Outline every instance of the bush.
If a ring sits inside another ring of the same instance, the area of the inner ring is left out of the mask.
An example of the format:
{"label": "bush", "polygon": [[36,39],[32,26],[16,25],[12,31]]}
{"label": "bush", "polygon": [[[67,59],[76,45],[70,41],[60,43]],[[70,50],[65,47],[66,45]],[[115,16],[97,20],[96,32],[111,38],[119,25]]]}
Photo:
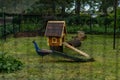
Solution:
{"label": "bush", "polygon": [[69,17],[65,19],[67,24],[70,25],[82,25],[87,24],[90,18],[91,17],[87,14],[83,14],[79,15],[75,15],[69,16]]}
{"label": "bush", "polygon": [[72,26],[67,26],[67,32],[70,33],[77,33],[77,31],[81,30],[81,27],[79,26],[74,26],[76,25]]}
{"label": "bush", "polygon": [[[10,34],[13,34],[13,25],[9,23],[7,25],[6,23],[6,28],[4,28],[4,25],[1,25],[0,28],[0,37],[2,37],[6,35],[6,36]],[[18,30],[16,26],[14,30],[17,32]],[[4,34],[4,29],[6,29],[6,32]]]}
{"label": "bush", "polygon": [[17,60],[11,56],[10,55],[6,55],[6,53],[0,53],[0,72],[7,72],[8,73],[16,71],[21,69],[23,66],[22,62]]}
{"label": "bush", "polygon": [[21,26],[20,30],[21,32],[32,31],[38,30],[42,28],[43,28],[45,23],[43,21],[36,19],[32,18],[30,19],[26,19],[26,21],[23,20]]}

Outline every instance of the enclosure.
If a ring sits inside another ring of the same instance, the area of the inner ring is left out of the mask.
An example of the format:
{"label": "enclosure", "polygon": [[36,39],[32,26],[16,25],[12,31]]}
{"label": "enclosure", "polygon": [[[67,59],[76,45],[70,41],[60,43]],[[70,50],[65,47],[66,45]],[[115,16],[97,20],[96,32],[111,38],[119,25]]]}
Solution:
{"label": "enclosure", "polygon": [[[119,80],[120,78],[120,51],[120,5],[120,0],[109,0],[111,1],[103,0],[66,0],[62,1],[56,0],[34,0],[36,1],[28,0],[14,0],[16,1],[8,0],[1,1],[0,2],[0,60],[3,60],[3,55],[7,56],[11,56],[20,61],[23,65],[20,69],[15,68],[9,60],[11,58],[0,61],[0,80]],[[47,38],[45,35],[46,26],[48,21],[65,21],[65,26],[66,30],[64,38],[66,42],[73,39],[78,33],[78,31],[84,31],[87,38],[83,41],[81,41],[81,46],[75,48],[81,50],[91,56],[95,60],[90,62],[86,57],[82,56],[76,52],[63,45],[63,53],[70,56],[74,57],[78,57],[81,61],[75,61],[62,57],[58,55],[52,55],[52,54],[42,57],[36,53],[35,49],[32,42],[33,40],[36,41],[41,49],[46,49],[50,50],[50,47],[47,42]],[[21,65],[14,65],[18,67]],[[17,62],[16,60],[12,62]],[[1,66],[4,64],[6,66]]]}

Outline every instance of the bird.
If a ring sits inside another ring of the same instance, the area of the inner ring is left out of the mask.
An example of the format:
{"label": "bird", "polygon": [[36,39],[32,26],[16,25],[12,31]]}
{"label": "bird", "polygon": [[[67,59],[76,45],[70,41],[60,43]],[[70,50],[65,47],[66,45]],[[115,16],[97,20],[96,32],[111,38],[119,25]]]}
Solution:
{"label": "bird", "polygon": [[52,53],[54,52],[51,50],[44,49],[40,49],[38,45],[35,41],[32,41],[34,45],[35,49],[35,51],[36,51],[38,55],[42,56],[42,60],[43,62],[43,57]]}
{"label": "bird", "polygon": [[72,56],[65,53],[54,50],[40,49],[38,45],[35,41],[32,41],[34,45],[36,51],[38,55],[42,56],[42,63],[43,61],[43,57],[50,54],[56,56],[60,56],[65,58],[70,59],[74,61],[78,61],[76,62],[80,61],[84,61],[83,60],[77,57]]}

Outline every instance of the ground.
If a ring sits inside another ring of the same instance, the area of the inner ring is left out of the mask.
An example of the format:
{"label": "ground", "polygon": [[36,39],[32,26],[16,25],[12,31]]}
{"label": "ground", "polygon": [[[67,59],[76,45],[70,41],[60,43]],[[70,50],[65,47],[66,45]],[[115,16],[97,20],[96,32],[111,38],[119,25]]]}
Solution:
{"label": "ground", "polygon": [[[112,44],[113,46],[113,39],[112,35],[87,35],[87,40],[86,40],[82,42],[82,46],[77,49],[79,49],[87,53],[92,56],[95,60],[94,62],[69,62],[65,59],[61,57],[56,57],[51,55],[47,56],[44,57],[42,62],[42,58],[38,55],[36,53],[33,46],[32,40],[36,40],[36,41],[42,49],[43,48],[49,49],[46,42],[47,41],[45,37],[31,37],[15,38],[11,37],[6,40],[6,42],[4,41],[0,41],[0,50],[8,53],[8,54],[13,56],[24,63],[24,65],[23,69],[12,73],[0,73],[0,80],[114,80],[119,79],[120,72],[119,68],[120,68],[118,63],[120,59],[119,60],[120,57],[119,52],[120,54],[120,50],[116,49],[114,50]],[[79,56],[82,58],[79,54],[73,51],[68,48],[64,47],[64,52],[68,54],[70,54],[74,56]],[[73,34],[68,34],[66,40],[69,40]],[[119,39],[117,39],[117,46],[115,47],[119,48]]]}

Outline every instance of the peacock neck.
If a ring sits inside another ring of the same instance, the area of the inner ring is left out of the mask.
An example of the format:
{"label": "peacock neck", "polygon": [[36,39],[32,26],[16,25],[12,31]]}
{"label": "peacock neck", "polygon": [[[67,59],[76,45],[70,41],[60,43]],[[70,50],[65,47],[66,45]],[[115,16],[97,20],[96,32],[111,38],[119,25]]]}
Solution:
{"label": "peacock neck", "polygon": [[35,41],[34,44],[36,51],[40,50],[40,49]]}

